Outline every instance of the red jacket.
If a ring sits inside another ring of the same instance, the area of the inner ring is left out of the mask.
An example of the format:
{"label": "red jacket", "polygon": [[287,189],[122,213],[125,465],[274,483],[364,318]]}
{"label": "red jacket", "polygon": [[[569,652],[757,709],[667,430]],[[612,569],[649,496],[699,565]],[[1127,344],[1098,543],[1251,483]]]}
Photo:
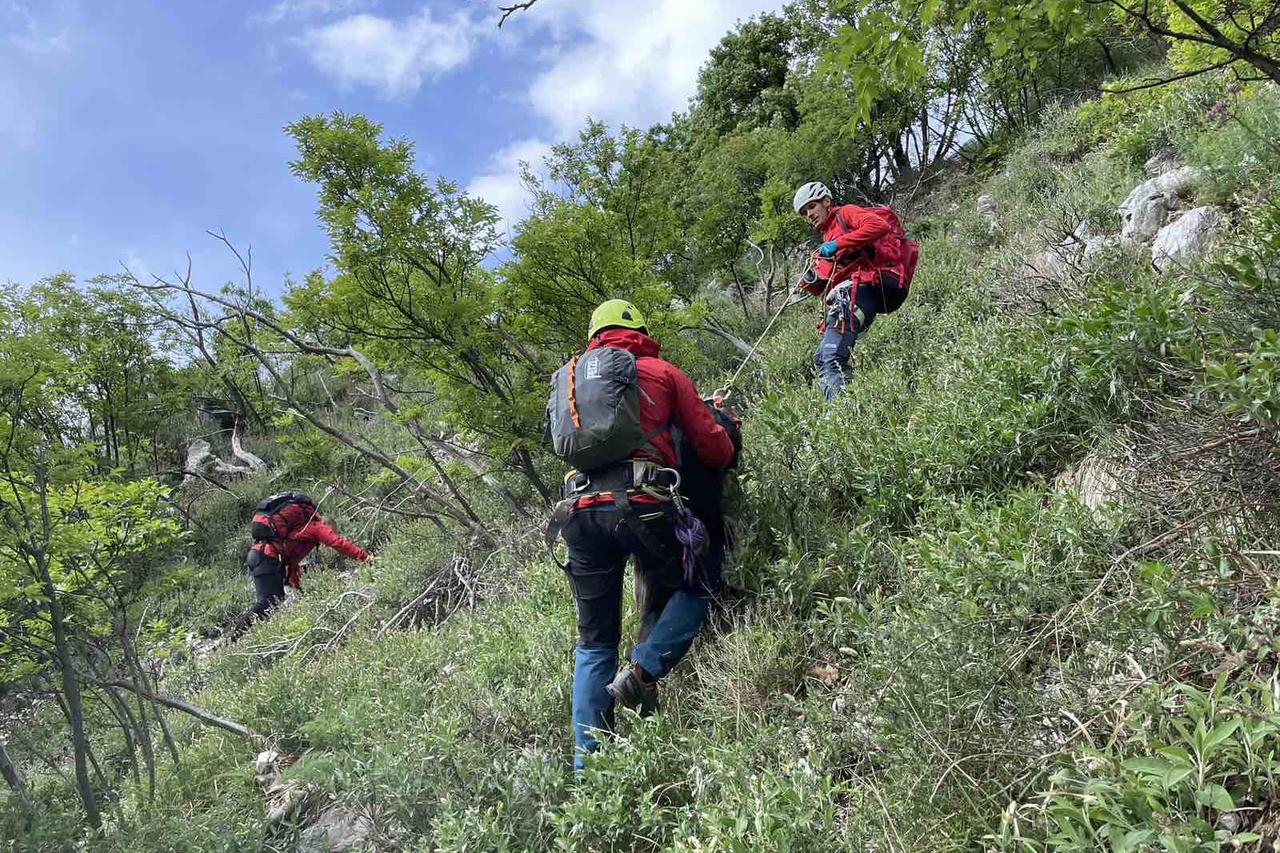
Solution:
{"label": "red jacket", "polygon": [[285,539],[276,541],[256,542],[251,549],[261,551],[265,556],[280,559],[283,564],[289,584],[300,589],[300,563],[321,543],[350,558],[363,561],[369,557],[368,553],[330,528],[315,511],[300,504],[291,504],[280,510],[276,515],[286,530],[297,526]]}
{"label": "red jacket", "polygon": [[816,282],[810,284],[802,282],[801,286],[813,295],[821,296],[834,285],[847,280],[860,284],[875,280],[878,270],[900,268],[901,260],[897,256],[887,257],[882,250],[874,256],[870,251],[853,251],[870,247],[892,230],[892,224],[875,209],[852,205],[832,206],[830,215],[822,228],[823,242],[834,240],[837,245],[838,270],[834,280],[828,282],[833,266],[832,260],[815,257]]}
{"label": "red jacket", "polygon": [[[651,447],[633,452],[632,458],[647,458],[667,467],[675,467],[677,459],[669,428],[674,423],[689,440],[700,458],[710,468],[724,470],[731,464],[734,453],[732,441],[724,428],[717,424],[689,378],[676,366],[658,357],[660,348],[655,340],[640,332],[626,329],[607,329],[596,336],[588,346],[588,350],[606,346],[629,351],[636,357],[637,377],[641,392],[640,424],[646,433],[662,428],[650,442]],[[613,502],[608,494],[581,499],[579,506]]]}

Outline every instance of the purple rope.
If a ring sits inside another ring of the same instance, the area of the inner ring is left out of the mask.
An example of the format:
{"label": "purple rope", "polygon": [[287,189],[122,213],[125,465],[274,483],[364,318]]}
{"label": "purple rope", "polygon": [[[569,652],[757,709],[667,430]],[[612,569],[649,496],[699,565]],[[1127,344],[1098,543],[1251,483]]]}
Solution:
{"label": "purple rope", "polygon": [[694,514],[682,506],[678,511],[674,528],[676,539],[682,546],[682,558],[684,581],[687,586],[694,587],[701,582],[701,558],[707,547],[708,533],[705,524]]}

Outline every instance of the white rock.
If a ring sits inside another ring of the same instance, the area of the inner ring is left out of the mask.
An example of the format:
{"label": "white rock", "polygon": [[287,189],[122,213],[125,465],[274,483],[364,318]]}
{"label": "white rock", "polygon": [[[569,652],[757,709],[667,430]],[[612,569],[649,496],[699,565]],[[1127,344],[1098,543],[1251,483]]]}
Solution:
{"label": "white rock", "polygon": [[1138,200],[1126,201],[1126,207],[1121,208],[1120,212],[1122,223],[1121,238],[1130,241],[1150,241],[1167,221],[1170,208],[1170,199],[1162,193],[1158,192]]}
{"label": "white rock", "polygon": [[988,235],[994,236],[999,230],[998,209],[994,198],[988,194],[981,194],[976,201],[976,212],[984,221]]}
{"label": "white rock", "polygon": [[1111,249],[1121,245],[1121,238],[1117,235],[1100,236],[1091,236],[1086,239],[1082,252],[1082,259],[1087,261],[1105,250]]}
{"label": "white rock", "polygon": [[1187,262],[1204,252],[1213,241],[1224,222],[1223,211],[1214,205],[1192,209],[1159,231],[1152,248],[1152,261],[1156,268],[1163,271],[1174,264]]}
{"label": "white rock", "polygon": [[1155,190],[1170,196],[1179,196],[1187,194],[1194,188],[1201,175],[1200,170],[1190,166],[1181,166],[1159,175],[1139,186],[1154,185]]}
{"label": "white rock", "polygon": [[281,755],[277,751],[271,750],[267,750],[259,753],[255,761],[255,773],[258,775],[266,775],[276,770]]}
{"label": "white rock", "polygon": [[1169,207],[1169,200],[1163,193],[1158,193],[1132,203],[1128,207],[1121,210],[1121,218],[1122,222],[1121,237],[1128,241],[1146,241],[1151,240],[1168,219]]}
{"label": "white rock", "polygon": [[1200,173],[1192,167],[1183,166],[1158,175],[1137,185],[1118,209],[1122,223],[1121,237],[1127,240],[1150,240],[1166,222],[1169,210],[1174,206],[1173,199],[1190,191]]}
{"label": "white rock", "polygon": [[1046,249],[1033,257],[1026,263],[1032,277],[1055,280],[1063,278],[1069,270],[1069,263],[1061,246],[1055,246]]}
{"label": "white rock", "polygon": [[1114,501],[1123,494],[1124,485],[1121,479],[1123,472],[1114,464],[1095,456],[1087,456],[1078,463],[1060,474],[1057,480],[1057,488],[1074,494],[1082,504],[1093,513],[1105,505]]}
{"label": "white rock", "polygon": [[269,827],[274,827],[293,817],[297,813],[312,799],[313,795],[309,789],[303,786],[291,784],[286,786],[275,789],[269,802],[266,817],[266,822]]}
{"label": "white rock", "polygon": [[368,842],[373,832],[373,826],[368,817],[343,807],[335,807],[322,814],[318,821],[300,834],[297,849],[298,853],[343,853]]}

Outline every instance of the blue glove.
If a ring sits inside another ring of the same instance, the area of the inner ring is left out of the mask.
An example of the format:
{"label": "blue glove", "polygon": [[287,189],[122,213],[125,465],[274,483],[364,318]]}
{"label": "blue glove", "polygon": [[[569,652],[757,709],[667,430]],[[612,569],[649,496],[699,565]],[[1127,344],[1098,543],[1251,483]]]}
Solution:
{"label": "blue glove", "polygon": [[836,241],[832,240],[823,243],[818,247],[817,252],[820,257],[828,259],[834,257],[837,251],[837,246]]}

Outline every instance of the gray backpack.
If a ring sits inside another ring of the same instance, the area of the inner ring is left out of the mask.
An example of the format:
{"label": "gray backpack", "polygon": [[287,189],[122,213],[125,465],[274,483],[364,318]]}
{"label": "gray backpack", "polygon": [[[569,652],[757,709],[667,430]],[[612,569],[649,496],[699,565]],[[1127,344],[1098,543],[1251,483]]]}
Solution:
{"label": "gray backpack", "polygon": [[547,408],[550,434],[555,454],[580,471],[587,472],[627,459],[661,430],[646,434],[641,426],[639,397],[642,392],[637,381],[635,356],[628,351],[610,347],[599,347],[575,356],[554,374]]}

